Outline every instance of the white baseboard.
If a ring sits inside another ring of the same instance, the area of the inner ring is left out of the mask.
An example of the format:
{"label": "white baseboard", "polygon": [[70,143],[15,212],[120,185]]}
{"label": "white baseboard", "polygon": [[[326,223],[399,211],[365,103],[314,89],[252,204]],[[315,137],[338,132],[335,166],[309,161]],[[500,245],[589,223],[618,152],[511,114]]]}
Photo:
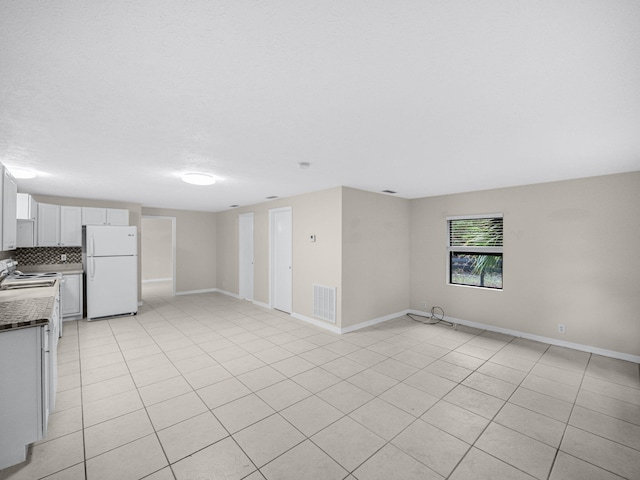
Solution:
{"label": "white baseboard", "polygon": [[353,325],[346,327],[341,329],[341,333],[348,333],[362,329],[394,319],[405,315],[410,311],[405,310],[400,312],[390,314],[370,320]]}
{"label": "white baseboard", "polygon": [[239,295],[232,292],[227,291],[220,289],[216,288],[211,290],[213,292],[217,292],[225,295],[230,296],[237,299],[241,299]]}
{"label": "white baseboard", "polygon": [[148,283],[161,282],[172,281],[172,278],[170,277],[166,278],[164,278],[152,279],[142,280],[141,284],[142,283]]}
{"label": "white baseboard", "polygon": [[[636,363],[640,363],[640,355],[633,355],[592,346],[575,343],[523,332],[466,320],[459,319],[454,317],[444,316],[444,320],[453,323],[480,329],[514,336],[549,344],[586,352]],[[409,310],[408,313],[412,313],[418,315],[429,315],[429,313],[417,310]]]}
{"label": "white baseboard", "polygon": [[[627,361],[640,364],[640,355],[635,355],[604,349],[597,347],[569,342],[547,337],[466,320],[448,316],[444,316],[444,320],[452,323],[528,339],[552,345],[564,347],[595,354]],[[294,318],[338,334],[348,333],[382,323],[405,315],[409,313],[428,316],[429,312],[411,309],[390,314],[343,328],[338,327],[297,313],[290,314]],[[176,292],[176,295],[217,292],[240,299],[238,294],[214,288],[210,289],[181,292]],[[263,308],[270,309],[268,304],[252,300],[252,303]]]}
{"label": "white baseboard", "polygon": [[341,334],[342,332],[340,328],[334,325],[328,324],[320,320],[318,320],[299,314],[295,313],[291,313],[291,316],[296,319],[306,322],[318,327],[323,328],[334,333]]}
{"label": "white baseboard", "polygon": [[320,320],[314,319],[300,314],[294,313],[291,314],[292,317],[330,331],[333,333],[342,334],[348,333],[365,328],[388,321],[392,319],[400,317],[406,314],[408,311],[403,311],[387,315],[363,322],[343,328],[332,325]]}
{"label": "white baseboard", "polygon": [[206,289],[196,290],[186,291],[176,292],[175,294],[176,296],[181,295],[187,295],[203,293],[213,293],[218,291],[217,289],[213,288],[211,289]]}
{"label": "white baseboard", "polygon": [[237,294],[223,290],[219,289],[215,289],[216,292],[229,296],[233,297],[233,298],[245,300],[257,306],[268,309],[271,309],[270,305],[267,304],[256,300],[251,300],[242,298]]}
{"label": "white baseboard", "polygon": [[251,302],[255,305],[266,309],[270,309],[271,308],[270,305],[256,300],[251,300]]}

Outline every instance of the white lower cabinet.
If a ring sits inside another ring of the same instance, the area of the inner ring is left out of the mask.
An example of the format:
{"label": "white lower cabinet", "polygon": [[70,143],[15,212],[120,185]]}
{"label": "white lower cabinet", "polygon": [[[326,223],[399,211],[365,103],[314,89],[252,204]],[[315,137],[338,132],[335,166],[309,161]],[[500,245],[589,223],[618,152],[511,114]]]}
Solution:
{"label": "white lower cabinet", "polygon": [[22,462],[26,459],[28,447],[31,443],[43,439],[47,433],[48,416],[55,400],[56,370],[57,328],[53,329],[53,323],[50,331],[50,325],[36,327],[32,327],[0,332],[0,377],[2,381],[2,395],[0,395],[0,469]]}
{"label": "white lower cabinet", "polygon": [[81,319],[83,316],[83,289],[82,274],[63,274],[61,297],[62,307],[62,316],[63,320]]}
{"label": "white lower cabinet", "polygon": [[56,291],[53,311],[48,324],[0,331],[0,470],[25,461],[29,445],[47,437],[49,415],[55,407],[57,384],[57,352],[59,333],[59,295]]}

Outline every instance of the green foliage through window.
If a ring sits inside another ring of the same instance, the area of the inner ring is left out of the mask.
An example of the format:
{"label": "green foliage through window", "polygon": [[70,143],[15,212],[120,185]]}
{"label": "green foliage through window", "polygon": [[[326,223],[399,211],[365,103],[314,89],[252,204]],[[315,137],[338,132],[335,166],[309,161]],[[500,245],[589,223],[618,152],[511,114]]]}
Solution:
{"label": "green foliage through window", "polygon": [[502,276],[503,256],[502,252],[503,244],[503,216],[489,216],[485,218],[456,218],[448,220],[449,238],[449,283],[454,284],[500,289],[503,287]]}

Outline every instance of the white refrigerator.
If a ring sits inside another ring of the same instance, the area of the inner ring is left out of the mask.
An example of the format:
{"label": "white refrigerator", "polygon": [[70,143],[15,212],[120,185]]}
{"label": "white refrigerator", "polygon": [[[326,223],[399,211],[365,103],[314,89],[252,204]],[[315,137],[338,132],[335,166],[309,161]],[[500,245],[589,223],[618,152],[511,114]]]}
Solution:
{"label": "white refrigerator", "polygon": [[83,230],[83,259],[86,278],[86,295],[87,319],[92,320],[98,318],[119,315],[137,313],[138,304],[137,269],[137,228],[133,226],[85,226]]}

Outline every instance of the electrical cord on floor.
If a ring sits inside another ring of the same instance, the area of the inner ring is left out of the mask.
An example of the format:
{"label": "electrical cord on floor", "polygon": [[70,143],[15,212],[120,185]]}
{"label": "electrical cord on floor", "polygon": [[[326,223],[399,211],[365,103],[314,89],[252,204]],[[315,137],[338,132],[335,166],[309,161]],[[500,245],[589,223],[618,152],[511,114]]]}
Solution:
{"label": "electrical cord on floor", "polygon": [[457,325],[451,322],[444,320],[444,310],[438,306],[431,307],[430,316],[413,314],[408,313],[407,316],[413,320],[417,322],[422,323],[428,325],[434,325],[442,323],[448,326],[453,327],[457,330]]}

